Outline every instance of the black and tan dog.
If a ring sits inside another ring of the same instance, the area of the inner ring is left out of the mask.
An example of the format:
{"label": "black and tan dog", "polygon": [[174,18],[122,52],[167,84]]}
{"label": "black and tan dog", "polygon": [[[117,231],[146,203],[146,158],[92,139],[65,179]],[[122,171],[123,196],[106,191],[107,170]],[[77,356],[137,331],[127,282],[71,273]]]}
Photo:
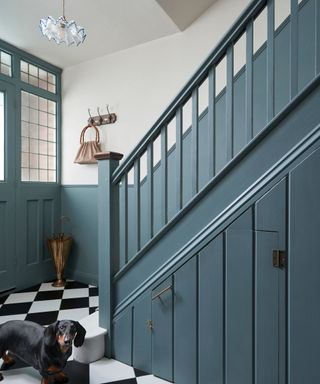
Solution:
{"label": "black and tan dog", "polygon": [[[47,327],[43,327],[36,323],[28,321],[17,320],[13,320],[0,325],[0,356],[3,360],[3,364],[0,370],[5,370],[12,366],[15,362],[13,357],[17,357],[33,367],[39,371],[42,377],[41,384],[47,384],[57,382],[67,382],[69,377],[62,371],[66,363],[72,352],[72,341],[77,348],[82,345],[85,337],[86,331],[78,322],[67,320],[57,321]],[[4,379],[0,372],[0,380]]]}

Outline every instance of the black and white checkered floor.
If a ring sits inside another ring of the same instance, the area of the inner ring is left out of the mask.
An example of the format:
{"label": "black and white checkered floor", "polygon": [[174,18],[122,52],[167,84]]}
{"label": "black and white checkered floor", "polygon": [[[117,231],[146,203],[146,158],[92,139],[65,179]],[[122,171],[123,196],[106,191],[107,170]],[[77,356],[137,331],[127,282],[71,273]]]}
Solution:
{"label": "black and white checkered floor", "polygon": [[21,320],[28,320],[36,322],[42,325],[47,325],[52,323],[57,320],[64,319],[68,319],[79,320],[84,318],[96,310],[98,306],[98,288],[90,285],[74,281],[67,281],[66,287],[53,287],[50,282],[39,284],[30,288],[6,296],[0,297],[0,324],[8,320],[18,319]]}
{"label": "black and white checkered floor", "polygon": [[[34,321],[42,325],[47,325],[52,323],[57,320],[64,319],[80,320],[92,313],[96,310],[99,304],[98,289],[97,287],[74,281],[68,281],[65,288],[58,288],[52,287],[51,282],[39,284],[28,289],[0,297],[0,324],[13,319],[27,320]],[[68,361],[65,371],[69,377],[69,384],[165,384],[168,382],[135,369],[120,362],[110,359],[102,358],[101,360],[88,364],[83,364],[72,360]],[[41,380],[39,373],[34,369],[21,362],[17,362],[14,366],[4,373],[4,383],[35,384],[39,384]]]}

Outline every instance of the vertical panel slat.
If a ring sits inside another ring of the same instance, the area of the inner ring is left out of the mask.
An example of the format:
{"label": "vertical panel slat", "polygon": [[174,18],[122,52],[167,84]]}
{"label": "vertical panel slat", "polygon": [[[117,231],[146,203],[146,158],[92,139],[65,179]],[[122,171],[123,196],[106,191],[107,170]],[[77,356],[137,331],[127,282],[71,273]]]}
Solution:
{"label": "vertical panel slat", "polygon": [[176,212],[180,211],[182,207],[183,195],[183,187],[182,189],[183,181],[182,157],[183,156],[182,145],[183,140],[182,127],[182,109],[180,106],[176,112]]}
{"label": "vertical panel slat", "polygon": [[316,0],[315,3],[315,19],[316,37],[315,41],[316,43],[315,45],[316,49],[316,61],[315,65],[316,69],[316,75],[320,73],[320,1],[318,0]]}
{"label": "vertical panel slat", "polygon": [[147,189],[148,187],[147,196],[148,201],[147,205],[149,221],[149,226],[148,224],[147,230],[149,231],[148,236],[148,238],[152,238],[154,234],[154,230],[153,225],[154,221],[153,216],[154,216],[153,209],[154,206],[153,201],[153,189],[154,184],[153,177],[153,142],[148,143],[147,152]]}
{"label": "vertical panel slat", "polygon": [[274,116],[274,24],[275,20],[274,5],[274,0],[269,0],[267,7],[267,49],[267,118],[270,122]]}
{"label": "vertical panel slat", "polygon": [[290,73],[290,91],[291,99],[295,97],[298,91],[298,0],[291,0],[291,16],[290,27],[291,25],[290,34],[290,63],[291,61],[290,68],[291,68]]}
{"label": "vertical panel slat", "polygon": [[162,226],[166,225],[167,221],[168,201],[167,192],[168,188],[167,163],[167,126],[163,126],[161,130],[161,224]]}
{"label": "vertical panel slat", "polygon": [[135,189],[134,187],[135,195],[136,216],[136,234],[135,232],[136,238],[136,251],[137,253],[140,249],[140,226],[141,220],[140,199],[140,158],[139,158],[135,160],[134,165],[134,179]]}
{"label": "vertical panel slat", "polygon": [[233,44],[231,44],[227,51],[227,74],[226,97],[226,141],[227,149],[226,158],[228,163],[232,159],[233,153]]}
{"label": "vertical panel slat", "polygon": [[248,142],[250,142],[253,137],[253,21],[251,20],[248,24],[246,28],[246,112],[245,125],[247,133],[246,136]]}
{"label": "vertical panel slat", "polygon": [[199,183],[199,137],[198,111],[198,87],[195,87],[192,93],[192,122],[191,139],[192,143],[191,156],[191,180],[192,180],[191,184],[192,196],[196,195],[198,191]]}
{"label": "vertical panel slat", "polygon": [[209,180],[214,177],[215,171],[215,69],[213,66],[209,71],[208,79],[209,95],[208,100],[209,98],[208,105],[208,139],[209,153],[208,157],[209,165],[208,163]]}
{"label": "vertical panel slat", "polygon": [[128,262],[128,175],[129,174],[125,173],[121,180],[121,184],[120,205],[122,208],[121,212],[122,212],[121,222],[123,223],[122,228],[123,226],[123,250],[121,253],[120,267],[124,265]]}

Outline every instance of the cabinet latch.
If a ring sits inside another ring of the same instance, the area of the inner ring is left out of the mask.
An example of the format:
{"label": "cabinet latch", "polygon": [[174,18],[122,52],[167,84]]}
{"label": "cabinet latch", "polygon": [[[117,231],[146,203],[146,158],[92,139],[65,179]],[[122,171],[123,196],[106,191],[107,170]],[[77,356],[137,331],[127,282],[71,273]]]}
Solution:
{"label": "cabinet latch", "polygon": [[279,250],[273,250],[273,254],[272,259],[273,263],[273,267],[282,269],[286,267],[286,255],[285,251]]}
{"label": "cabinet latch", "polygon": [[152,320],[148,320],[147,323],[147,328],[150,330],[154,329],[153,328],[153,321]]}

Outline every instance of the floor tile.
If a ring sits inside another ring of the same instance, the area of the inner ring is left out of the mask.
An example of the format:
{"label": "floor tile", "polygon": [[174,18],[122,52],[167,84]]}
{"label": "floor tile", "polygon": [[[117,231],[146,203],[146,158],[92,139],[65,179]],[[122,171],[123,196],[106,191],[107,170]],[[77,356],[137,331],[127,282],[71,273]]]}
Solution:
{"label": "floor tile", "polygon": [[56,321],[57,317],[58,317],[59,311],[50,311],[50,312],[30,313],[25,317],[26,320],[33,321],[41,325],[47,325],[51,324]]}
{"label": "floor tile", "polygon": [[32,368],[32,367],[28,367],[26,368],[14,369],[3,372],[4,379],[4,383],[21,384],[39,384],[41,380],[41,376],[38,371]]}
{"label": "floor tile", "polygon": [[63,299],[61,305],[61,310],[68,309],[78,308],[89,307],[89,298],[87,297],[83,297],[85,298],[79,298],[71,299],[73,298],[67,299]]}
{"label": "floor tile", "polygon": [[133,368],[120,362],[110,359],[103,358],[96,362],[90,364],[90,384],[112,383],[116,381],[128,379],[132,379],[135,377]]}
{"label": "floor tile", "polygon": [[64,371],[67,375],[69,379],[68,384],[87,384],[91,383],[89,375],[89,366],[90,365],[81,363],[74,361],[68,361],[66,367]]}
{"label": "floor tile", "polygon": [[89,286],[89,296],[98,296],[99,294],[98,287],[93,287]]}
{"label": "floor tile", "polygon": [[148,375],[146,376],[142,376],[137,378],[137,384],[168,384],[168,382],[162,379],[155,377],[152,375]]}
{"label": "floor tile", "polygon": [[0,316],[0,324],[2,324],[10,320],[25,320],[26,314],[17,314],[15,315],[10,315],[4,316]]}
{"label": "floor tile", "polygon": [[32,302],[37,294],[37,292],[25,292],[23,293],[11,293],[5,302],[5,304],[21,303]]}
{"label": "floor tile", "polygon": [[99,297],[97,296],[93,296],[95,297],[89,297],[89,306],[92,307],[98,307],[99,305]]}
{"label": "floor tile", "polygon": [[75,281],[67,281],[67,285],[66,283],[65,289],[84,288],[87,288],[88,286],[87,284]]}
{"label": "floor tile", "polygon": [[136,368],[134,368],[135,376],[138,377],[147,375],[149,374],[145,372]]}
{"label": "floor tile", "polygon": [[137,384],[137,382],[136,378],[132,378],[130,379],[118,380],[110,382],[111,381],[104,382],[101,384]]}
{"label": "floor tile", "polygon": [[60,320],[66,319],[78,321],[88,316],[89,314],[89,308],[77,308],[73,309],[61,310],[60,309],[57,319]]}
{"label": "floor tile", "polygon": [[0,299],[0,304],[2,304],[6,301],[9,296],[10,295],[3,295],[5,296],[1,296]]}
{"label": "floor tile", "polygon": [[28,312],[29,314],[32,313],[45,312],[58,311],[60,308],[61,303],[61,299],[59,300],[47,300],[37,301],[33,302]]}
{"label": "floor tile", "polygon": [[75,298],[88,297],[89,297],[89,288],[75,288],[71,289],[65,289],[63,293],[63,299]]}
{"label": "floor tile", "polygon": [[13,315],[25,313],[27,313],[30,308],[32,303],[30,301],[29,303],[25,303],[9,304],[4,304],[0,309],[0,316]]}
{"label": "floor tile", "polygon": [[47,301],[48,300],[61,299],[63,295],[63,290],[57,290],[53,291],[39,291],[35,297],[35,301],[39,301],[43,300]]}
{"label": "floor tile", "polygon": [[54,287],[52,286],[52,282],[48,282],[46,283],[42,283],[39,289],[39,291],[57,291],[62,290],[65,288],[63,287]]}
{"label": "floor tile", "polygon": [[89,310],[89,314],[91,314],[95,312],[98,308],[99,307],[90,307]]}

